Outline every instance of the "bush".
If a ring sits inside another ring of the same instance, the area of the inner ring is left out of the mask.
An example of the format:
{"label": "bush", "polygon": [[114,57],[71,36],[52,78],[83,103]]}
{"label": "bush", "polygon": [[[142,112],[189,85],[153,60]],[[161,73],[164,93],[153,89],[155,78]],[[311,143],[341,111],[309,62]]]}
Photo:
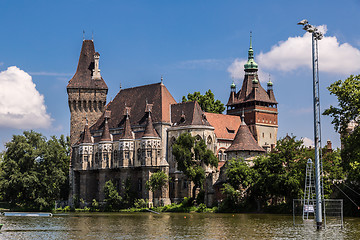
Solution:
{"label": "bush", "polygon": [[63,210],[64,212],[68,212],[71,211],[71,207],[69,206],[65,206]]}
{"label": "bush", "polygon": [[134,207],[139,209],[143,208],[147,208],[148,204],[148,200],[145,201],[144,199],[136,199],[134,202]]}

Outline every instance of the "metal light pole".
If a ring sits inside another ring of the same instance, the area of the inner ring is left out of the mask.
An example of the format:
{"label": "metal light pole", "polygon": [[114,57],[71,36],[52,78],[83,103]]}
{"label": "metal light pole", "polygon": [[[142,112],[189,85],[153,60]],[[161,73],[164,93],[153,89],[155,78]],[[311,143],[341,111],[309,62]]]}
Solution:
{"label": "metal light pole", "polygon": [[321,149],[320,142],[321,144],[320,127],[320,112],[319,89],[319,83],[318,60],[318,40],[321,40],[323,38],[323,34],[315,27],[309,24],[307,20],[305,19],[298,23],[298,25],[304,25],[303,29],[308,32],[312,34],[312,56],[313,78],[313,96],[314,118],[314,127],[315,149],[315,181],[316,203],[316,225],[318,230],[322,228],[322,193],[320,177],[321,173],[320,162],[320,153]]}

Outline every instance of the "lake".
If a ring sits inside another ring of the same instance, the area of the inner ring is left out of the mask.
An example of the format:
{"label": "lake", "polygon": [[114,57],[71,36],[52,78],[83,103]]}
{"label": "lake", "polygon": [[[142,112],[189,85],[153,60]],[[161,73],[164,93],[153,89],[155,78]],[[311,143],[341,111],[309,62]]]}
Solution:
{"label": "lake", "polygon": [[203,213],[163,213],[159,214],[149,213],[67,213],[65,214],[56,214],[52,217],[10,217],[0,216],[0,223],[5,224],[0,232],[0,239],[88,239],[223,239],[336,239],[360,239],[360,218],[344,218],[344,228],[336,227],[328,227],[323,230],[317,232],[313,226],[294,226],[292,216],[288,215],[258,214],[225,214]]}

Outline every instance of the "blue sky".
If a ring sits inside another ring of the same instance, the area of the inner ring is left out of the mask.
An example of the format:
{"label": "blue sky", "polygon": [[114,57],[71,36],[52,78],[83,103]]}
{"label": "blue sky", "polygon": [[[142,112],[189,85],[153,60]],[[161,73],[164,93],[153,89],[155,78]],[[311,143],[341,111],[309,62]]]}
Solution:
{"label": "blue sky", "polygon": [[[326,89],[332,82],[360,72],[360,37],[358,15],[360,5],[359,1],[304,1],[300,2],[284,1],[108,1],[75,0],[71,1],[17,1],[1,0],[0,5],[0,22],[2,23],[0,45],[0,149],[15,134],[19,134],[24,130],[34,129],[48,136],[52,135],[69,134],[70,115],[67,104],[66,85],[76,71],[84,30],[86,39],[94,38],[95,48],[101,54],[100,63],[101,73],[109,88],[108,101],[114,98],[121,84],[123,88],[159,82],[162,74],[165,84],[177,101],[188,92],[213,90],[216,98],[227,104],[232,78],[240,89],[243,78],[243,63],[246,58],[249,45],[249,32],[253,31],[253,45],[256,61],[259,65],[260,80],[265,88],[270,75],[279,105],[279,128],[278,137],[284,137],[287,133],[313,140],[312,83],[310,38],[296,23],[305,18],[325,32],[325,38],[319,42],[320,94],[322,110],[336,103],[336,98],[330,95]],[[329,117],[322,117],[322,131],[323,143],[330,139],[336,148],[340,146],[339,136],[334,130]]]}

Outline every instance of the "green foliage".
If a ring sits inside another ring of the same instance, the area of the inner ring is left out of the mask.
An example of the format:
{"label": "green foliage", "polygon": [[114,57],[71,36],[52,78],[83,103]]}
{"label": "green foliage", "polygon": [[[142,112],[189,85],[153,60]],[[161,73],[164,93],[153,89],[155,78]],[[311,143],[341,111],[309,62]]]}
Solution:
{"label": "green foliage", "polygon": [[341,157],[344,163],[344,166],[346,170],[350,170],[352,169],[350,165],[355,162],[360,162],[360,128],[356,127],[352,133],[348,135],[344,135],[342,139],[343,149],[341,153]]}
{"label": "green foliage", "polygon": [[121,197],[116,189],[116,188],[111,180],[110,180],[106,182],[104,187],[105,197],[106,207],[109,211],[110,210],[120,209],[122,201],[122,197]]}
{"label": "green foliage", "polygon": [[[296,137],[286,137],[279,140],[275,150],[266,156],[259,157],[253,161],[253,166],[248,166],[244,161],[232,159],[225,165],[226,169],[227,183],[223,185],[222,193],[227,197],[220,206],[220,211],[228,212],[250,210],[257,208],[258,211],[263,210],[271,212],[287,212],[291,207],[292,203],[292,199],[302,198],[304,186],[307,160],[310,158],[314,159],[314,150],[310,150],[304,147],[301,140],[296,140]],[[344,179],[344,173],[340,156],[340,151],[326,152],[325,147],[323,150],[323,162],[324,178],[323,178],[325,197],[329,197],[332,192],[332,183],[334,179]],[[255,202],[256,206],[251,204]]]}
{"label": "green foliage", "polygon": [[189,93],[187,97],[183,96],[182,101],[183,102],[193,101],[197,101],[199,104],[202,110],[206,112],[217,113],[221,114],[225,109],[224,104],[219,100],[215,100],[214,95],[211,91],[210,89],[204,94],[206,95],[201,95],[200,92],[194,92],[193,94]]}
{"label": "green foliage", "polygon": [[225,201],[222,203],[221,208],[223,211],[228,212],[235,211],[240,208],[242,204],[244,204],[245,197],[249,194],[246,193],[251,185],[254,181],[255,176],[255,172],[253,168],[252,168],[245,162],[241,159],[232,159],[227,161],[226,165],[226,169],[227,183],[223,184],[222,192],[226,197]]}
{"label": "green foliage", "polygon": [[277,142],[276,151],[271,153],[267,156],[256,159],[253,167],[256,172],[256,180],[252,189],[253,197],[257,200],[261,207],[266,206],[269,202],[274,205],[280,204],[285,201],[290,204],[292,199],[302,197],[305,177],[306,163],[308,158],[305,147],[302,144],[302,140],[296,140],[295,137],[289,137],[287,136]]}
{"label": "green foliage", "polygon": [[0,192],[3,200],[10,201],[13,207],[17,206],[26,209],[35,209],[40,210],[49,209],[53,206],[53,202],[58,199],[66,199],[68,195],[68,178],[69,156],[69,139],[62,136],[58,139],[53,136],[47,142],[45,137],[39,133],[32,131],[24,131],[23,135],[14,135],[11,141],[7,143],[5,152],[1,155],[0,188]]}
{"label": "green foliage", "polygon": [[203,164],[209,166],[216,167],[218,163],[218,160],[215,156],[211,150],[207,149],[205,142],[203,139],[197,141],[197,140],[188,133],[185,133],[180,135],[176,141],[173,146],[172,154],[174,155],[176,160],[178,164],[178,169],[184,173],[194,184],[193,192],[193,196],[195,196],[195,191],[198,187],[202,188],[205,177],[205,171],[202,166]]}
{"label": "green foliage", "polygon": [[168,177],[166,173],[162,171],[158,171],[158,172],[153,173],[150,178],[150,180],[146,182],[146,188],[153,192],[157,190],[161,190],[166,185],[168,181]]}
{"label": "green foliage", "polygon": [[99,209],[99,203],[95,200],[97,199],[94,199],[92,200],[91,211],[98,211]]}
{"label": "green foliage", "polygon": [[68,212],[71,211],[71,207],[69,206],[65,206],[63,210],[64,212]]}
{"label": "green foliage", "polygon": [[331,95],[336,95],[338,102],[338,107],[331,106],[324,111],[323,115],[327,115],[333,118],[332,122],[334,125],[335,129],[341,133],[345,133],[347,127],[351,120],[356,120],[360,113],[360,75],[352,76],[343,81],[339,80],[332,84],[327,88],[330,92]]}
{"label": "green foliage", "polygon": [[147,208],[148,206],[148,200],[145,201],[144,199],[135,199],[134,203],[134,207],[138,209]]}

